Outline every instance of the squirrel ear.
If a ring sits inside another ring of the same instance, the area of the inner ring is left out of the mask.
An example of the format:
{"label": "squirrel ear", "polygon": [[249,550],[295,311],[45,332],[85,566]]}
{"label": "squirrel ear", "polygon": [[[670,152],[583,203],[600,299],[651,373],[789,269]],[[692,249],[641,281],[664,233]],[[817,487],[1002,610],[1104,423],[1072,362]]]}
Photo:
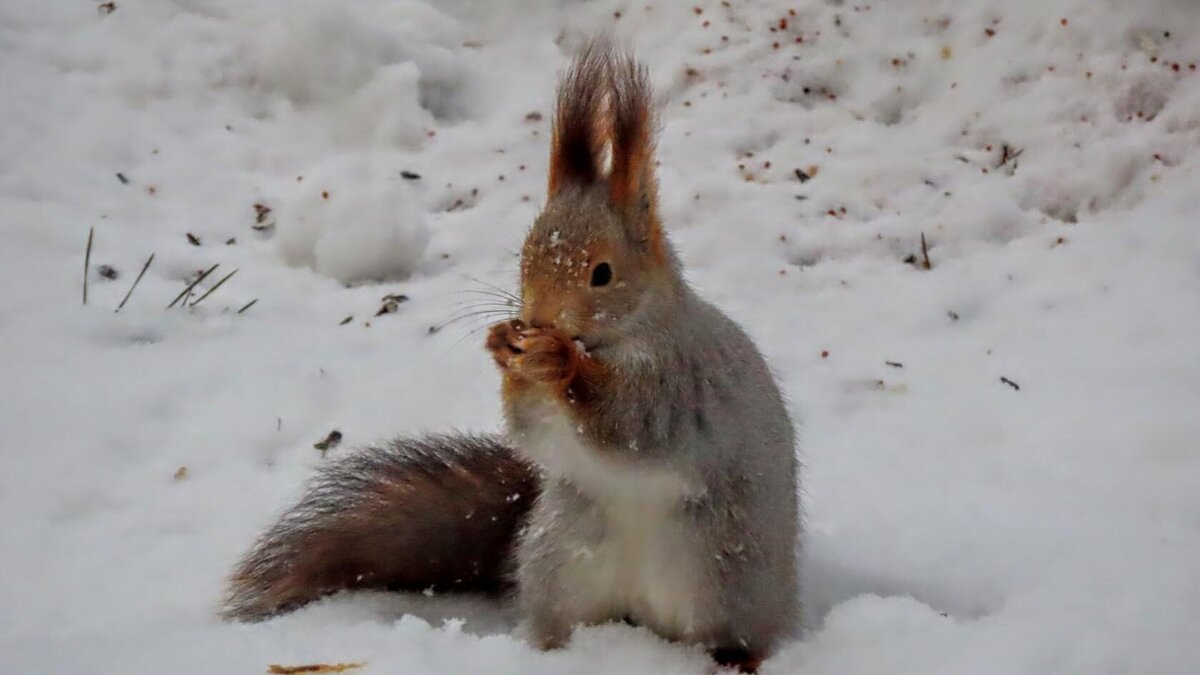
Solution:
{"label": "squirrel ear", "polygon": [[560,82],[557,94],[556,110],[553,123],[547,199],[551,199],[561,190],[569,186],[587,186],[595,183],[600,177],[605,140],[601,127],[601,111],[605,98],[610,55],[607,49],[594,42],[584,47],[575,58]]}
{"label": "squirrel ear", "polygon": [[663,252],[663,234],[657,211],[657,184],[654,171],[654,120],[651,91],[646,70],[631,55],[619,55],[612,60],[609,99],[611,123],[610,134],[612,154],[608,185],[610,202],[618,212],[624,214],[635,231],[631,233],[636,240],[646,243],[651,252]]}

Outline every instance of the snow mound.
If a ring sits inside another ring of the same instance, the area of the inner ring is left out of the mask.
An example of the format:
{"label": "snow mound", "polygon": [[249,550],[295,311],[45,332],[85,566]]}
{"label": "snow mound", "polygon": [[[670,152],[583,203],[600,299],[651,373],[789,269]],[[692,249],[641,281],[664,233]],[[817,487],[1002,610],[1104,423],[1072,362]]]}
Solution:
{"label": "snow mound", "polygon": [[287,263],[297,266],[308,266],[318,273],[348,284],[363,281],[382,281],[407,277],[417,268],[430,238],[417,189],[408,186],[394,160],[379,155],[353,154],[332,159],[319,165],[307,174],[298,177],[298,188],[281,209],[279,228],[279,252]]}
{"label": "snow mound", "polygon": [[423,4],[407,2],[386,9],[387,20],[361,5],[306,1],[295,4],[267,23],[251,47],[253,69],[247,78],[254,83],[263,112],[283,117],[312,115],[310,122],[339,142],[355,145],[385,144],[411,149],[419,147],[437,121],[467,118],[468,71],[460,54],[457,24]]}

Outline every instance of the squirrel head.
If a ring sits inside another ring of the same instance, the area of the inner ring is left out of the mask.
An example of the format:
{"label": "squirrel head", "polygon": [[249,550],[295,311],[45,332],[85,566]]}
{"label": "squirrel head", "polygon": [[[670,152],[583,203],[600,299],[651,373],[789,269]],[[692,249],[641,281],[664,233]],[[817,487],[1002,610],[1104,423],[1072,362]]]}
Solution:
{"label": "squirrel head", "polygon": [[647,72],[631,57],[592,43],[577,56],[560,83],[553,126],[547,202],[528,235],[521,254],[522,319],[528,326],[557,328],[574,335],[591,349],[617,336],[624,321],[676,292],[682,278],[658,217],[656,180],[654,174],[654,122]]}

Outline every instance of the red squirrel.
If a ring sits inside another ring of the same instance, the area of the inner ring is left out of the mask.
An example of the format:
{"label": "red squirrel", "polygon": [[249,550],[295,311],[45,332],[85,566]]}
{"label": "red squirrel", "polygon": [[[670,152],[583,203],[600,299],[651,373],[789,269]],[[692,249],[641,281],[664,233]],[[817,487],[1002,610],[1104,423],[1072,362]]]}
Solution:
{"label": "red squirrel", "polygon": [[394,441],[385,447],[365,449],[322,468],[301,500],[264,534],[239,563],[231,578],[225,606],[229,618],[259,620],[335,591],[349,588],[466,589],[508,592],[519,608],[531,643],[545,649],[563,646],[576,626],[628,619],[672,640],[703,645],[721,665],[752,671],[798,628],[800,521],[794,427],[774,378],[753,342],[738,325],[691,290],[658,215],[654,152],[654,116],[646,71],[631,57],[594,42],[578,54],[560,84],[553,126],[547,201],[527,236],[521,255],[519,316],[492,326],[486,344],[502,375],[505,432],[500,435],[442,435]]}

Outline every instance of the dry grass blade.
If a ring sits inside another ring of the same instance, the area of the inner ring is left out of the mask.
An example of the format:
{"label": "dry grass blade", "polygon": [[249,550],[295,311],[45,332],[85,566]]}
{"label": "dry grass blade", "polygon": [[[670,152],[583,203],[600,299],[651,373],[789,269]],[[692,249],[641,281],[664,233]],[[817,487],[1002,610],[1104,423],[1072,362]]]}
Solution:
{"label": "dry grass blade", "polygon": [[207,291],[194,301],[189,306],[194,307],[212,294],[240,270],[236,269],[223,277]]}
{"label": "dry grass blade", "polygon": [[237,314],[242,314],[255,305],[258,301],[258,298],[252,300],[237,311]]}
{"label": "dry grass blade", "polygon": [[922,231],[920,236],[921,240],[921,249],[923,258],[922,265],[923,269],[927,270],[931,270],[932,267],[928,252],[925,234]]}
{"label": "dry grass blade", "polygon": [[366,662],[359,662],[357,663],[317,664],[294,666],[285,666],[277,664],[271,664],[267,672],[273,675],[297,675],[305,673],[339,673],[354,669],[358,669],[365,666]]}
{"label": "dry grass blade", "polygon": [[90,268],[90,257],[92,249],[94,233],[94,227],[90,227],[85,252],[85,256],[83,278],[82,301],[83,305],[87,305],[88,295],[88,279]]}
{"label": "dry grass blade", "polygon": [[145,263],[143,267],[137,276],[131,287],[118,306],[114,311],[115,314],[121,310],[129,299],[146,272],[154,260],[155,254],[151,254]]}
{"label": "dry grass blade", "polygon": [[214,264],[213,266],[206,270],[194,280],[182,291],[174,299],[167,307],[167,309],[171,309],[190,293],[194,287],[210,275],[220,264]]}

